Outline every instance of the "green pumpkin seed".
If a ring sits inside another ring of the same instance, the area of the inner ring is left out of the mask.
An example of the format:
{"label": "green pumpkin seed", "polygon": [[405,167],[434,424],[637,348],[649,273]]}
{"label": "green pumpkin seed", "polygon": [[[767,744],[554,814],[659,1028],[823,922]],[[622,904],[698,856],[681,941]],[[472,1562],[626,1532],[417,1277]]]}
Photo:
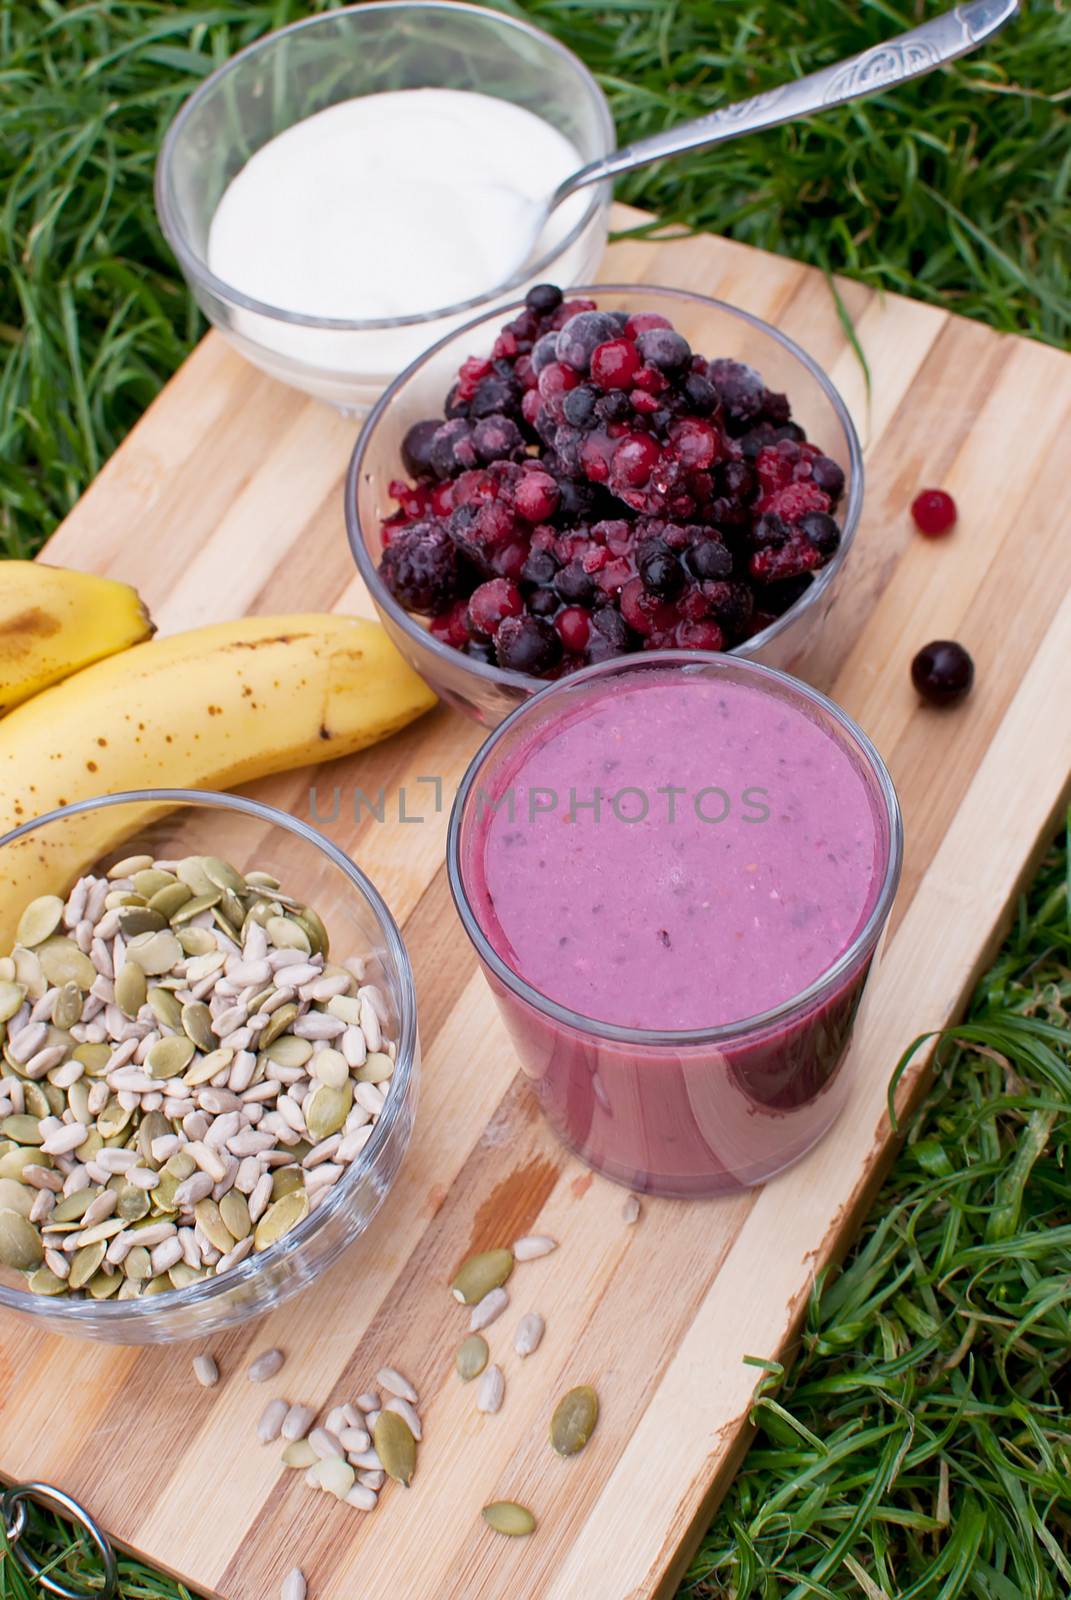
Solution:
{"label": "green pumpkin seed", "polygon": [[25,908],[17,924],[16,939],[18,944],[28,948],[36,947],[49,938],[60,924],[65,904],[58,896],[46,895],[33,900]]}
{"label": "green pumpkin seed", "polygon": [[306,954],[311,954],[312,947],[308,932],[292,919],[284,916],[271,916],[264,927],[271,944],[277,948],[295,949]]}
{"label": "green pumpkin seed", "polygon": [[296,1003],[289,1003],[282,1006],[272,1014],[268,1023],[259,1035],[259,1048],[266,1049],[280,1038],[298,1017],[300,1009]]}
{"label": "green pumpkin seed", "polygon": [[74,1059],[82,1063],[87,1076],[92,1078],[102,1076],[113,1052],[109,1045],[102,1043],[84,1043],[78,1045],[72,1053]]}
{"label": "green pumpkin seed", "polygon": [[350,1068],[340,1051],[327,1047],[315,1054],[311,1070],[317,1080],[339,1090],[348,1082],[350,1075]]}
{"label": "green pumpkin seed", "polygon": [[113,862],[107,870],[107,878],[113,881],[133,876],[135,872],[150,869],[153,864],[153,857],[145,853],[136,853]]}
{"label": "green pumpkin seed", "polygon": [[36,1196],[36,1190],[14,1178],[0,1178],[0,1210],[13,1210],[28,1218]]}
{"label": "green pumpkin seed", "polygon": [[25,998],[26,990],[22,985],[12,981],[0,982],[0,1021],[5,1023],[17,1014]]}
{"label": "green pumpkin seed", "polygon": [[214,1200],[206,1198],[197,1202],[194,1208],[194,1213],[197,1223],[212,1245],[226,1255],[233,1247],[235,1239],[223,1220],[219,1207]]}
{"label": "green pumpkin seed", "polygon": [[181,881],[189,886],[196,896],[211,892],[215,887],[205,872],[202,856],[189,856],[178,862],[175,867],[176,875]]}
{"label": "green pumpkin seed", "polygon": [[107,1141],[115,1138],[125,1130],[131,1119],[133,1112],[121,1105],[117,1097],[113,1097],[103,1109],[97,1119],[96,1130],[102,1140]]}
{"label": "green pumpkin seed", "polygon": [[453,1295],[461,1304],[472,1305],[478,1303],[493,1289],[502,1286],[508,1279],[513,1269],[514,1261],[512,1251],[503,1248],[479,1253],[468,1258],[459,1269],[451,1286]]}
{"label": "green pumpkin seed", "polygon": [[144,1282],[152,1277],[152,1267],[150,1251],[145,1247],[135,1245],[127,1254],[122,1264],[123,1273],[129,1279],[139,1282]]}
{"label": "green pumpkin seed", "polygon": [[149,1213],[152,1200],[159,1190],[149,1192],[141,1189],[134,1185],[125,1182],[117,1190],[117,1197],[116,1215],[126,1223],[131,1223],[144,1219]]}
{"label": "green pumpkin seed", "polygon": [[272,1179],[272,1201],[280,1200],[286,1195],[297,1190],[304,1190],[304,1177],[302,1169],[297,1165],[288,1165],[275,1170]]}
{"label": "green pumpkin seed", "polygon": [[89,1110],[90,1088],[84,1076],[70,1086],[66,1092],[68,1105],[73,1113],[75,1120],[88,1126],[93,1120]]}
{"label": "green pumpkin seed", "polygon": [[312,953],[327,956],[329,948],[329,940],[326,928],[317,913],[311,907],[307,906],[295,914],[295,920],[308,937]]}
{"label": "green pumpkin seed", "polygon": [[145,1285],[142,1292],[147,1296],[152,1296],[171,1291],[172,1287],[169,1276],[165,1273],[152,1278]]}
{"label": "green pumpkin seed", "polygon": [[280,888],[280,881],[270,873],[259,869],[255,869],[246,874],[246,883],[249,888],[266,888],[274,890]]}
{"label": "green pumpkin seed", "polygon": [[198,927],[179,927],[175,932],[183,953],[188,957],[204,956],[218,949],[214,936],[209,929]]}
{"label": "green pumpkin seed", "polygon": [[72,940],[55,936],[42,945],[37,952],[43,973],[51,985],[60,987],[73,982],[81,991],[88,991],[96,980],[97,973],[93,963]]}
{"label": "green pumpkin seed", "polygon": [[147,1001],[158,1022],[176,1032],[181,1029],[182,1017],[182,1007],[170,990],[157,986],[147,988]]}
{"label": "green pumpkin seed", "polygon": [[481,1513],[486,1523],[496,1532],[513,1537],[530,1535],[536,1529],[536,1521],[531,1511],[518,1503],[505,1501],[491,1503],[483,1508]]}
{"label": "green pumpkin seed", "polygon": [[76,1157],[84,1163],[93,1159],[104,1146],[104,1140],[96,1128],[91,1128],[86,1138],[75,1152]]}
{"label": "green pumpkin seed", "polygon": [[231,864],[215,856],[207,855],[201,858],[201,867],[206,877],[212,885],[237,895],[245,893],[247,889],[246,880]]}
{"label": "green pumpkin seed", "polygon": [[131,891],[117,890],[109,893],[105,898],[104,905],[106,910],[118,910],[124,907],[132,907],[136,906],[143,907],[146,903],[143,897]]}
{"label": "green pumpkin seed", "polygon": [[281,1458],[283,1462],[288,1468],[306,1470],[320,1460],[306,1438],[289,1442],[282,1451]]}
{"label": "green pumpkin seed", "polygon": [[179,1150],[165,1162],[160,1171],[160,1182],[149,1196],[152,1209],[159,1213],[167,1213],[175,1210],[175,1194],[180,1184],[196,1170],[196,1162],[183,1150]]}
{"label": "green pumpkin seed", "polygon": [[317,1144],[341,1129],[349,1113],[352,1103],[352,1090],[348,1082],[344,1087],[336,1089],[325,1083],[320,1084],[305,1101],[302,1109],[310,1138]]}
{"label": "green pumpkin seed", "polygon": [[392,1076],[394,1069],[394,1063],[390,1057],[382,1052],[372,1052],[367,1055],[365,1062],[354,1074],[357,1081],[378,1084],[384,1083]]}
{"label": "green pumpkin seed", "polygon": [[125,1228],[124,1219],[114,1215],[86,1229],[81,1241],[84,1247],[92,1246],[103,1241],[105,1244]]}
{"label": "green pumpkin seed", "polygon": [[279,914],[280,908],[269,900],[259,899],[252,903],[248,910],[243,928],[243,945],[249,923],[254,922],[263,927],[271,916]]}
{"label": "green pumpkin seed", "polygon": [[81,1020],[84,1001],[82,992],[75,983],[67,983],[58,992],[53,1012],[53,1024],[57,1029],[66,1030],[72,1027]]}
{"label": "green pumpkin seed", "polygon": [[19,946],[12,952],[15,965],[15,980],[25,988],[28,1000],[35,1001],[42,997],[47,987],[47,983],[38,956],[34,951]]}
{"label": "green pumpkin seed", "polygon": [[260,1251],[273,1245],[308,1215],[309,1209],[308,1196],[303,1186],[292,1190],[281,1198],[272,1202],[257,1223],[254,1238],[255,1250]]}
{"label": "green pumpkin seed", "polygon": [[176,885],[178,880],[168,871],[150,867],[139,871],[132,876],[133,888],[147,903],[151,903],[152,896],[162,890]]}
{"label": "green pumpkin seed", "polygon": [[360,1019],[361,1003],[356,997],[343,995],[335,996],[328,1002],[327,1009],[330,1014],[350,1025],[357,1025]]}
{"label": "green pumpkin seed", "polygon": [[192,1268],[184,1261],[180,1261],[168,1269],[168,1277],[172,1286],[176,1288],[185,1288],[207,1276],[207,1271],[203,1268]]}
{"label": "green pumpkin seed", "polygon": [[205,1003],[196,1000],[183,1006],[181,1014],[182,1025],[189,1040],[198,1048],[207,1053],[212,1052],[219,1044],[213,1029],[211,1011]]}
{"label": "green pumpkin seed", "polygon": [[463,1381],[468,1382],[479,1376],[486,1367],[489,1357],[489,1348],[485,1339],[478,1332],[467,1336],[459,1346],[455,1360],[457,1372]]}
{"label": "green pumpkin seed", "polygon": [[129,1019],[136,1018],[147,997],[147,982],[144,970],[133,961],[126,961],[115,981],[115,1001],[122,1013]]}
{"label": "green pumpkin seed", "polygon": [[[171,926],[176,930],[186,925],[203,912],[214,909],[221,897],[219,890],[213,889],[206,893],[195,895],[179,907],[172,915],[170,919]],[[216,948],[214,938],[211,947]],[[208,929],[202,929],[201,932],[208,933]]]}
{"label": "green pumpkin seed", "polygon": [[105,1272],[99,1269],[88,1281],[84,1286],[88,1295],[95,1300],[105,1300],[117,1294],[124,1280],[121,1274],[117,1272]]}
{"label": "green pumpkin seed", "polygon": [[234,1241],[239,1241],[247,1237],[253,1228],[246,1199],[240,1191],[232,1188],[223,1197],[219,1203],[219,1211],[223,1222]]}
{"label": "green pumpkin seed", "polygon": [[35,1165],[52,1166],[51,1158],[45,1155],[35,1146],[23,1146],[16,1144],[0,1158],[0,1179],[9,1178],[21,1182],[24,1169],[28,1166]]}
{"label": "green pumpkin seed", "polygon": [[0,1132],[14,1141],[17,1145],[30,1146],[37,1146],[43,1143],[44,1137],[40,1129],[38,1118],[24,1113],[8,1115],[0,1124]]}
{"label": "green pumpkin seed", "polygon": [[373,1431],[374,1445],[383,1467],[389,1476],[407,1488],[410,1484],[416,1467],[416,1441],[405,1420],[396,1411],[382,1410],[377,1418]]}
{"label": "green pumpkin seed", "polygon": [[174,935],[168,929],[137,935],[127,946],[127,960],[135,962],[148,976],[158,976],[169,972],[182,960],[182,948]]}
{"label": "green pumpkin seed", "polygon": [[168,1119],[159,1111],[144,1113],[138,1127],[135,1141],[140,1164],[156,1171],[159,1164],[153,1158],[151,1148],[153,1141],[171,1134],[173,1130]]}
{"label": "green pumpkin seed", "polygon": [[171,883],[158,889],[149,899],[149,907],[169,923],[182,907],[192,899],[192,892],[188,886],[178,881],[172,881]]}
{"label": "green pumpkin seed", "polygon": [[51,1214],[50,1222],[59,1223],[76,1222],[80,1220],[91,1203],[102,1192],[100,1188],[93,1186],[73,1193],[58,1200]]}
{"label": "green pumpkin seed", "polygon": [[130,939],[136,936],[157,931],[167,926],[167,921],[160,913],[147,906],[128,906],[119,911],[120,931],[125,939]]}
{"label": "green pumpkin seed", "polygon": [[559,1402],[553,1414],[550,1426],[550,1442],[555,1451],[564,1458],[579,1452],[586,1444],[595,1428],[599,1413],[598,1399],[595,1391],[591,1386],[583,1385],[570,1390]]}
{"label": "green pumpkin seed", "polygon": [[192,1087],[206,1083],[229,1066],[234,1057],[234,1050],[227,1048],[217,1048],[193,1063],[183,1080]]}
{"label": "green pumpkin seed", "polygon": [[27,1287],[31,1293],[46,1296],[52,1296],[66,1293],[67,1289],[66,1281],[56,1275],[48,1268],[44,1266],[40,1266],[33,1272],[28,1281]]}
{"label": "green pumpkin seed", "polygon": [[176,1034],[156,1041],[150,1048],[145,1059],[145,1070],[154,1080],[167,1079],[181,1075],[189,1065],[195,1053],[195,1042],[185,1035]]}
{"label": "green pumpkin seed", "polygon": [[104,1258],[107,1246],[104,1239],[83,1247],[76,1251],[72,1257],[70,1273],[68,1279],[68,1287],[72,1290],[83,1288],[98,1270]]}
{"label": "green pumpkin seed", "polygon": [[34,1082],[25,1082],[24,1090],[25,1114],[37,1119],[42,1119],[52,1114],[53,1107],[41,1084]]}

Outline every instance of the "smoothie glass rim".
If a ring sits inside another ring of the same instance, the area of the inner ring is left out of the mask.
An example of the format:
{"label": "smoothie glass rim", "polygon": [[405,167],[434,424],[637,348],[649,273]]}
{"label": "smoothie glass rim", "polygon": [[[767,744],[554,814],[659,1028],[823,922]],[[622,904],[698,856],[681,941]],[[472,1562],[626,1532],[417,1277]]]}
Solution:
{"label": "smoothie glass rim", "polygon": [[[480,746],[465,771],[454,800],[449,823],[446,858],[449,887],[460,920],[481,961],[512,994],[557,1023],[594,1038],[641,1047],[681,1048],[691,1046],[729,1045],[754,1037],[822,1004],[875,949],[890,913],[900,880],[903,855],[903,822],[898,797],[889,771],[873,743],[854,720],[828,696],[790,674],[758,662],[722,653],[687,650],[662,650],[612,658],[553,681],[519,704]],[[604,1021],[570,1009],[531,985],[498,954],[480,925],[464,882],[461,866],[461,835],[468,801],[476,781],[502,740],[526,716],[537,722],[540,704],[581,684],[632,672],[673,668],[694,669],[697,675],[720,671],[752,682],[760,690],[773,684],[831,718],[847,750],[862,759],[884,806],[886,830],[884,870],[868,916],[841,954],[804,989],[762,1012],[730,1022],[694,1029],[642,1029]]]}

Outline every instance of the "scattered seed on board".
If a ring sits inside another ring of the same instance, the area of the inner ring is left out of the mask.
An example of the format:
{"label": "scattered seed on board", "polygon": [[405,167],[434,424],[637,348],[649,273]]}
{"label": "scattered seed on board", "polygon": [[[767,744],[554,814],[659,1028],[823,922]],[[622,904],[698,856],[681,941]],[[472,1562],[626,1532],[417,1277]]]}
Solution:
{"label": "scattered seed on board", "polygon": [[480,1380],[477,1392],[476,1405],[480,1412],[488,1414],[498,1413],[503,1403],[505,1391],[504,1375],[499,1365],[492,1365],[486,1369]]}
{"label": "scattered seed on board", "polygon": [[417,1442],[422,1440],[422,1425],[418,1414],[414,1406],[408,1400],[394,1395],[383,1407],[383,1411],[393,1411],[403,1418]]}
{"label": "scattered seed on board", "polygon": [[295,1402],[289,1409],[281,1427],[281,1436],[288,1441],[304,1440],[315,1420],[315,1411],[310,1407]]}
{"label": "scattered seed on board", "polygon": [[562,1456],[571,1456],[579,1452],[586,1444],[595,1428],[599,1413],[598,1399],[595,1390],[585,1384],[568,1391],[559,1402],[552,1416],[550,1427],[550,1441],[555,1451]]}
{"label": "scattered seed on board", "polygon": [[626,1224],[634,1224],[639,1220],[641,1213],[641,1204],[639,1198],[634,1194],[630,1194],[623,1203],[622,1210],[622,1218]]}
{"label": "scattered seed on board", "polygon": [[512,1272],[514,1263],[513,1251],[506,1249],[496,1249],[479,1253],[468,1258],[458,1270],[451,1285],[451,1290],[456,1300],[463,1304],[474,1305],[483,1300],[491,1291],[505,1284]]}
{"label": "scattered seed on board", "polygon": [[375,1453],[383,1469],[391,1477],[406,1487],[410,1486],[416,1465],[416,1441],[405,1419],[396,1412],[385,1409],[380,1412],[376,1422],[374,1432]]}
{"label": "scattered seed on board", "polygon": [[486,1367],[489,1357],[489,1350],[487,1342],[479,1333],[468,1335],[459,1347],[456,1357],[456,1368],[461,1379],[466,1382],[471,1381],[480,1375]]}
{"label": "scattered seed on board", "polygon": [[512,1247],[513,1254],[516,1261],[525,1262],[537,1259],[549,1254],[558,1248],[557,1240],[545,1235],[529,1235],[517,1240]]}
{"label": "scattered seed on board", "polygon": [[545,1320],[539,1313],[529,1313],[521,1318],[516,1330],[514,1340],[514,1349],[518,1356],[525,1358],[537,1350],[542,1340],[545,1329]]}
{"label": "scattered seed on board", "polygon": [[536,1529],[536,1520],[529,1509],[515,1502],[501,1501],[492,1503],[484,1507],[481,1514],[488,1525],[496,1532],[510,1536],[525,1536],[530,1534]]}
{"label": "scattered seed on board", "polygon": [[250,1382],[261,1383],[268,1381],[277,1374],[282,1367],[285,1359],[283,1352],[276,1347],[263,1352],[252,1361],[247,1370],[247,1376]]}
{"label": "scattered seed on board", "polygon": [[273,1442],[279,1438],[283,1424],[289,1410],[289,1404],[284,1398],[277,1398],[268,1402],[262,1413],[257,1426],[258,1439],[265,1444]]}
{"label": "scattered seed on board", "polygon": [[306,1600],[307,1592],[307,1586],[305,1576],[300,1568],[295,1567],[286,1576],[280,1589],[280,1600]]}
{"label": "scattered seed on board", "polygon": [[418,1399],[417,1392],[409,1380],[394,1367],[384,1367],[378,1371],[376,1377],[380,1387],[390,1394],[406,1400],[415,1405]]}
{"label": "scattered seed on board", "polygon": [[208,1388],[214,1387],[218,1383],[220,1374],[217,1363],[210,1355],[200,1354],[193,1359],[193,1369],[197,1382],[202,1386]]}
{"label": "scattered seed on board", "polygon": [[487,1327],[501,1316],[509,1304],[509,1293],[504,1287],[496,1287],[484,1296],[472,1309],[469,1322],[469,1332],[478,1332]]}

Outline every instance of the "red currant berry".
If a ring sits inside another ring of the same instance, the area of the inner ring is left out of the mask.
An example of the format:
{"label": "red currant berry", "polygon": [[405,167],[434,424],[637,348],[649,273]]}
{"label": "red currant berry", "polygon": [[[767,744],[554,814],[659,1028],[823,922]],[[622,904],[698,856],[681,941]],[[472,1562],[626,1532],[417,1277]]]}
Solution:
{"label": "red currant berry", "polygon": [[912,502],[911,513],[920,532],[929,537],[939,537],[949,532],[957,521],[957,510],[954,500],[947,492],[937,489],[928,489],[920,492]]}

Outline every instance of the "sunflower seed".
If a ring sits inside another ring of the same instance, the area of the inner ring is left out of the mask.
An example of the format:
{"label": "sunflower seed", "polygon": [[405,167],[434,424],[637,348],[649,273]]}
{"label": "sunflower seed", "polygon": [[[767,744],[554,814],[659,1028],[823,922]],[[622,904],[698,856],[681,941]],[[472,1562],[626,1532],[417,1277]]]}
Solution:
{"label": "sunflower seed", "polygon": [[557,1249],[557,1241],[547,1235],[528,1235],[516,1241],[512,1247],[513,1254],[516,1261],[525,1262],[545,1256]]}
{"label": "sunflower seed", "polygon": [[321,1460],[331,1457],[344,1458],[346,1451],[338,1438],[324,1427],[320,1426],[312,1429],[308,1436],[308,1442]]}
{"label": "sunflower seed", "polygon": [[500,1410],[504,1399],[505,1381],[501,1368],[496,1364],[487,1368],[480,1379],[477,1391],[476,1406],[481,1413],[492,1414]]}
{"label": "sunflower seed", "polygon": [[624,1222],[629,1225],[635,1224],[639,1220],[641,1213],[641,1204],[639,1198],[634,1194],[630,1194],[623,1203],[621,1214]]}
{"label": "sunflower seed", "polygon": [[286,1576],[280,1589],[280,1600],[306,1600],[307,1587],[305,1578],[301,1568],[295,1567]]}
{"label": "sunflower seed", "polygon": [[394,1395],[383,1407],[383,1411],[393,1411],[403,1418],[417,1442],[422,1440],[422,1427],[419,1416],[410,1401]]}
{"label": "sunflower seed", "polygon": [[471,1309],[469,1324],[469,1332],[477,1332],[493,1323],[507,1309],[509,1302],[509,1292],[502,1286],[493,1289]]}
{"label": "sunflower seed", "polygon": [[522,1317],[515,1332],[514,1343],[515,1352],[524,1359],[537,1350],[542,1340],[545,1329],[544,1317],[536,1313],[529,1313]]}
{"label": "sunflower seed", "polygon": [[515,1502],[502,1501],[491,1503],[483,1508],[481,1514],[486,1522],[494,1531],[508,1536],[523,1537],[531,1534],[536,1528],[535,1518],[529,1509]]}
{"label": "sunflower seed", "polygon": [[282,1367],[285,1359],[283,1352],[276,1347],[263,1352],[251,1362],[247,1370],[247,1378],[254,1383],[263,1383],[268,1381],[277,1374]]}
{"label": "sunflower seed", "polygon": [[369,1433],[360,1427],[344,1427],[338,1435],[339,1440],[347,1454],[359,1454],[370,1448],[371,1440]]}
{"label": "sunflower seed", "polygon": [[418,1398],[416,1390],[408,1379],[395,1368],[387,1366],[380,1369],[377,1373],[377,1379],[382,1389],[386,1390],[389,1394],[406,1400],[413,1404],[417,1403]]}
{"label": "sunflower seed", "polygon": [[259,1441],[263,1444],[274,1442],[279,1436],[289,1408],[288,1402],[281,1398],[276,1398],[268,1402],[262,1413],[257,1426],[257,1434]]}
{"label": "sunflower seed", "polygon": [[366,1475],[358,1474],[358,1482],[344,1497],[347,1504],[357,1509],[364,1511],[374,1510],[377,1504],[377,1495],[373,1488],[360,1482],[360,1478]]}
{"label": "sunflower seed", "polygon": [[289,1409],[280,1431],[283,1438],[289,1441],[304,1440],[315,1419],[315,1412],[311,1407],[294,1403]]}

